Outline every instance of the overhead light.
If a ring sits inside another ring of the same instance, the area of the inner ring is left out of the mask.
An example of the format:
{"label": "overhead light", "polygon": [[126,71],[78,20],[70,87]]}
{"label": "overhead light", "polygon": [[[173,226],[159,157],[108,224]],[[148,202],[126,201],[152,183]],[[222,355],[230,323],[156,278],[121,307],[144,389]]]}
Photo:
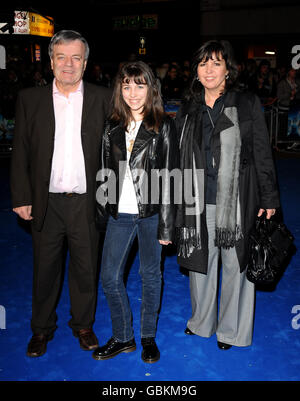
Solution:
{"label": "overhead light", "polygon": [[271,55],[275,55],[275,51],[265,51],[265,54]]}

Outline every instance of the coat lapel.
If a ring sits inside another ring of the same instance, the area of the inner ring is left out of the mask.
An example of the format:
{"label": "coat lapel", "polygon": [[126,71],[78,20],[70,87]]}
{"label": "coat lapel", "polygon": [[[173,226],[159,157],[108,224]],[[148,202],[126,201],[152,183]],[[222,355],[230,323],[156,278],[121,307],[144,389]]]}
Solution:
{"label": "coat lapel", "polygon": [[[211,140],[211,144],[212,152],[214,159],[217,165],[219,165],[220,161],[221,150],[220,145],[221,145],[220,140],[220,133],[228,129],[235,126],[234,122],[225,114],[229,114],[223,111],[216,123],[213,132]],[[233,107],[237,107],[237,97],[235,92],[227,92],[224,102],[224,110],[229,109]],[[227,133],[231,132],[228,130]]]}
{"label": "coat lapel", "polygon": [[[224,112],[223,112],[218,119],[214,128],[214,133],[213,135],[217,134],[233,126],[234,126],[234,124],[229,117],[228,118]],[[235,92],[228,92],[225,97],[224,104],[224,108],[238,107],[237,106],[237,93]]]}
{"label": "coat lapel", "polygon": [[232,121],[224,114],[226,113],[222,113],[218,119],[214,128],[214,134],[218,133],[231,127],[234,125]]}

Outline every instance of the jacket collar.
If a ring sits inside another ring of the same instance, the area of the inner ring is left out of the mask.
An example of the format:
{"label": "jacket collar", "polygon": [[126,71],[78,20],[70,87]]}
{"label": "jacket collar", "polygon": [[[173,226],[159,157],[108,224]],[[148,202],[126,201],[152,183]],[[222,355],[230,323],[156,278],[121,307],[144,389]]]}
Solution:
{"label": "jacket collar", "polygon": [[[215,125],[213,133],[214,135],[233,126],[234,125],[232,121],[226,116],[224,112],[223,112],[218,119]],[[238,101],[238,96],[237,92],[231,91],[229,91],[224,98],[224,108],[237,107]],[[202,115],[201,111],[203,106],[203,102],[197,102],[193,101],[188,105],[185,106],[188,107],[188,114],[196,116],[200,114],[202,120]]]}
{"label": "jacket collar", "polygon": [[[188,114],[190,115],[195,113],[197,114],[203,105],[202,95],[200,93],[199,99],[197,100],[192,99],[186,102],[182,102],[182,114]],[[229,107],[238,106],[239,98],[239,92],[234,90],[229,90],[224,98],[224,105],[225,107]]]}

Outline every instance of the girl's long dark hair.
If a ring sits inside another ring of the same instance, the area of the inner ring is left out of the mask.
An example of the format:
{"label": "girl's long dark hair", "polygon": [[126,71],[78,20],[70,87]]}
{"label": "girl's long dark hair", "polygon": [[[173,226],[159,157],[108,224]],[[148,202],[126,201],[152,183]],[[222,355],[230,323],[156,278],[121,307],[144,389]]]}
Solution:
{"label": "girl's long dark hair", "polygon": [[111,120],[112,120],[120,124],[126,129],[129,124],[132,120],[132,114],[130,108],[123,99],[122,92],[122,83],[128,83],[132,80],[137,84],[146,84],[148,89],[147,96],[143,112],[143,122],[146,129],[158,132],[165,114],[164,111],[163,103],[157,83],[156,79],[150,67],[142,61],[137,61],[135,62],[125,62],[120,68],[115,79],[115,82],[113,94]]}
{"label": "girl's long dark hair", "polygon": [[200,101],[201,96],[200,95],[203,89],[201,82],[197,78],[197,70],[199,63],[203,61],[206,62],[209,58],[210,60],[214,54],[218,58],[224,59],[228,73],[228,77],[225,82],[225,86],[224,93],[225,93],[229,90],[234,88],[236,84],[238,75],[238,70],[236,62],[234,57],[234,53],[231,45],[228,41],[220,40],[210,40],[202,45],[195,53],[192,60],[191,67],[191,76],[189,90],[187,91],[185,96],[186,100],[194,99],[195,100]]}

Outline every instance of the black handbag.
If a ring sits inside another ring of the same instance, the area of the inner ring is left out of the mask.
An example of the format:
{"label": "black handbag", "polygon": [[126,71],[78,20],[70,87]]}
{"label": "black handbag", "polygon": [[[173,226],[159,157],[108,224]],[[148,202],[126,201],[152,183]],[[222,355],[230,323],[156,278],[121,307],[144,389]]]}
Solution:
{"label": "black handbag", "polygon": [[288,258],[292,253],[294,237],[283,222],[276,221],[276,218],[266,219],[265,212],[261,217],[257,217],[254,228],[250,234],[250,252],[247,270],[246,273],[248,280],[258,285],[268,285],[275,284],[284,272]]}

